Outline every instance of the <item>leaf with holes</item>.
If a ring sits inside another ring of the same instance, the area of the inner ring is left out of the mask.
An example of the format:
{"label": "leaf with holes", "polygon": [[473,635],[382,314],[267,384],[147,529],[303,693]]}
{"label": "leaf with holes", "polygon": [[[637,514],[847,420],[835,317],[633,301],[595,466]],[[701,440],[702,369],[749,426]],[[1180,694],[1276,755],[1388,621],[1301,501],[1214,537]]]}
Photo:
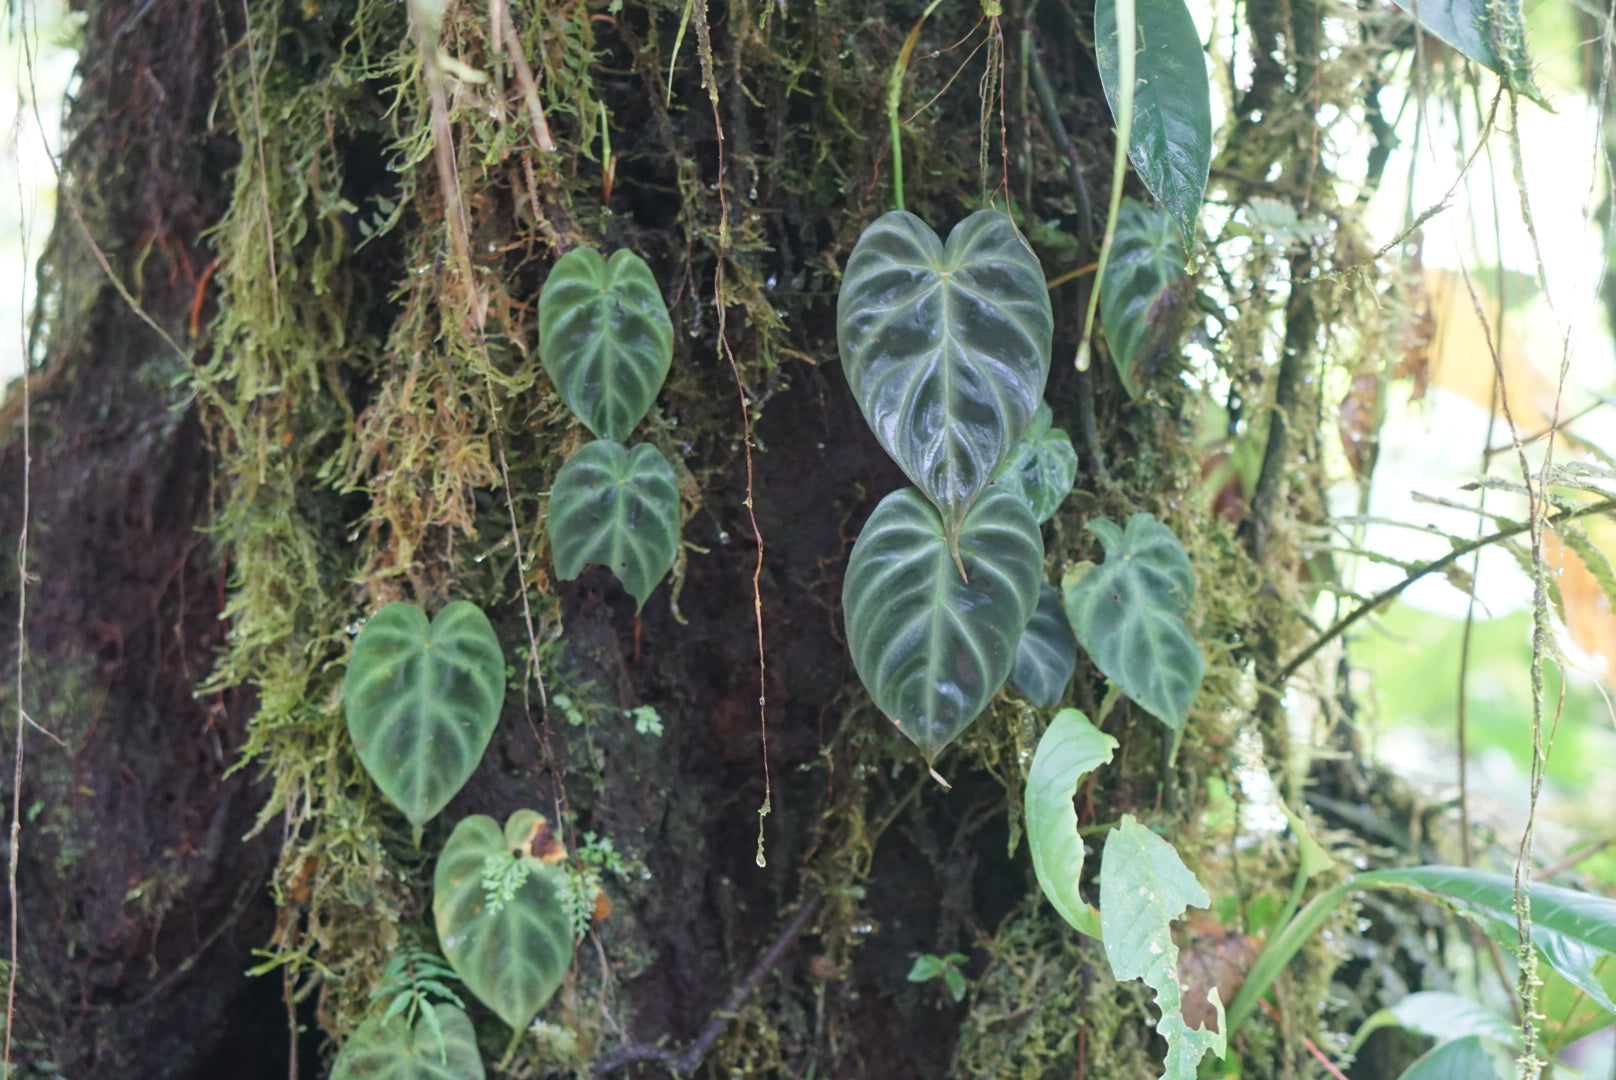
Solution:
{"label": "leaf with holes", "polygon": [[663,297],[646,263],[635,253],[619,249],[608,261],[592,249],[580,247],[568,252],[554,266],[540,295],[540,356],[545,369],[564,402],[597,437],[622,442],[649,410],[668,372],[672,355],[672,325]]}
{"label": "leaf with holes", "polygon": [[1078,832],[1073,801],[1079,782],[1096,768],[1110,760],[1118,741],[1098,730],[1078,709],[1059,710],[1040,740],[1028,774],[1025,793],[1026,829],[1035,872],[1044,895],[1067,922],[1081,932],[1097,938],[1102,933],[1098,913],[1082,899],[1078,888],[1084,861],[1084,843]]}
{"label": "leaf with holes", "polygon": [[996,480],[1018,492],[1028,504],[1039,524],[1049,521],[1072,489],[1078,468],[1077,454],[1065,430],[1051,427],[1052,415],[1047,403],[1040,403],[1031,426],[1014,453],[1002,468]]}
{"label": "leaf with holes", "polygon": [[1184,252],[1177,228],[1165,212],[1147,207],[1133,199],[1125,199],[1119,216],[1114,244],[1101,286],[1100,319],[1120,381],[1131,398],[1138,398],[1142,378],[1147,377],[1177,338],[1183,305],[1179,294],[1186,279],[1184,271]]}
{"label": "leaf with holes", "polygon": [[672,566],[677,555],[680,531],[680,498],[676,476],[660,451],[646,443],[629,450],[609,440],[596,440],[574,453],[560,469],[551,488],[547,527],[557,574],[562,581],[576,578],[587,563],[607,566],[641,606]]}
{"label": "leaf with holes", "polygon": [[1195,590],[1194,574],[1186,553],[1170,529],[1145,513],[1136,513],[1128,521],[1125,534],[1110,520],[1091,521],[1087,528],[1101,540],[1106,558],[1100,566],[1085,564],[1068,573],[1063,581],[1065,609],[1078,641],[1102,672],[1129,698],[1178,732],[1182,730],[1205,669],[1202,651],[1183,620]]}
{"label": "leaf with holes", "polygon": [[842,591],[847,639],[859,675],[879,708],[917,745],[929,762],[982,711],[1010,673],[1017,643],[1037,604],[1044,552],[1037,524],[1018,496],[995,484],[973,506],[958,531],[958,549],[965,577],[951,555],[939,514],[914,487],[888,494],[870,515],[850,555]]}
{"label": "leaf with holes", "polygon": [[1058,704],[1075,669],[1077,643],[1064,612],[1059,592],[1047,583],[1042,583],[1036,608],[1019,641],[1010,678],[1015,687],[1032,703],[1042,708],[1050,708]]}
{"label": "leaf with holes", "polygon": [[506,672],[503,653],[487,616],[473,604],[457,600],[445,606],[430,624],[419,606],[398,602],[386,605],[368,621],[355,642],[344,681],[344,704],[349,732],[362,764],[385,796],[404,813],[419,835],[421,827],[444,808],[470,777],[489,743],[503,704]]}
{"label": "leaf with holes", "polygon": [[468,988],[515,1030],[523,1029],[556,992],[572,960],[573,939],[566,903],[566,871],[558,862],[566,853],[550,839],[548,822],[533,810],[519,810],[512,814],[502,832],[493,818],[482,815],[469,816],[457,825],[438,860],[433,883],[433,915],[443,954]]}
{"label": "leaf with holes", "polygon": [[838,342],[846,376],[863,413],[884,448],[940,512],[950,538],[1027,430],[1042,397],[1050,362],[1052,314],[1041,265],[1007,215],[984,209],[959,222],[944,245],[918,217],[899,210],[886,214],[864,231],[847,263],[838,299]]}
{"label": "leaf with holes", "polygon": [[1102,855],[1100,879],[1100,922],[1102,943],[1117,980],[1141,979],[1156,991],[1156,1003],[1161,1015],[1156,1027],[1167,1043],[1164,1080],[1194,1080],[1201,1057],[1209,1050],[1220,1057],[1226,1050],[1224,1009],[1215,987],[1207,993],[1217,1020],[1216,1030],[1193,1028],[1185,1021],[1178,969],[1178,952],[1170,927],[1189,907],[1208,908],[1211,899],[1170,844],[1139,824],[1131,815],[1125,815],[1118,827],[1108,835]]}
{"label": "leaf with holes", "polygon": [[372,1018],[361,1025],[344,1046],[332,1068],[331,1080],[481,1080],[485,1075],[472,1024],[464,1011],[449,1004],[436,1004],[416,1017],[412,1024],[405,1014]]}
{"label": "leaf with holes", "polygon": [[[1187,241],[1192,235],[1207,182],[1212,152],[1210,89],[1204,52],[1192,15],[1183,0],[1154,0],[1137,5],[1137,52],[1133,120],[1128,156],[1144,183],[1180,224]],[[1115,117],[1119,109],[1119,39],[1115,0],[1098,0],[1095,7],[1096,56],[1106,97]]]}

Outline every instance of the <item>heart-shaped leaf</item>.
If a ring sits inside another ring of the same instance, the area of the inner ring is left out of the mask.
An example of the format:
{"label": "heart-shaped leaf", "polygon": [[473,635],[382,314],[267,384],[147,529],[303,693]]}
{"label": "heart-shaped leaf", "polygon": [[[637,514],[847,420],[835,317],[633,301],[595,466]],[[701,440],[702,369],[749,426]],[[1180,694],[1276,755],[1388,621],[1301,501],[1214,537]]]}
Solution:
{"label": "heart-shaped leaf", "polygon": [[1204,672],[1204,654],[1182,619],[1195,592],[1194,574],[1186,553],[1172,531],[1146,513],[1136,513],[1128,521],[1125,535],[1113,522],[1100,518],[1087,526],[1100,539],[1106,555],[1103,565],[1078,567],[1063,580],[1065,609],[1078,641],[1100,669],[1130,699],[1180,732]]}
{"label": "heart-shaped leaf", "polygon": [[873,511],[853,548],[844,580],[843,601],[848,643],[859,675],[879,708],[917,745],[929,762],[981,712],[1009,675],[1017,643],[1037,603],[1044,551],[1037,524],[1019,497],[999,485],[990,486],[966,516],[958,532],[958,550],[966,577],[951,555],[939,514],[915,488],[905,488],[888,495]]}
{"label": "heart-shaped leaf", "polygon": [[1182,318],[1178,284],[1185,280],[1183,247],[1177,229],[1168,214],[1126,198],[1119,216],[1114,244],[1101,286],[1100,317],[1119,378],[1130,397],[1138,397],[1141,379],[1175,341]]}
{"label": "heart-shaped leaf", "polygon": [[523,1029],[556,992],[572,960],[573,939],[567,907],[565,871],[554,862],[565,854],[549,837],[549,824],[536,812],[521,809],[511,815],[503,832],[492,818],[482,815],[469,816],[457,825],[438,860],[434,878],[433,913],[443,954],[468,988],[515,1030]]}
{"label": "heart-shaped leaf", "polygon": [[[1187,241],[1192,235],[1209,174],[1212,149],[1210,89],[1204,52],[1192,15],[1183,0],[1151,0],[1137,5],[1137,51],[1133,115],[1129,158],[1146,186],[1179,222]],[[1115,0],[1098,0],[1095,7],[1096,56],[1104,90],[1114,116],[1119,114],[1119,41]]]}
{"label": "heart-shaped leaf", "polygon": [[387,604],[368,621],[355,642],[344,681],[344,702],[349,732],[362,764],[385,796],[402,811],[417,831],[441,810],[468,780],[489,743],[503,703],[506,673],[502,650],[487,616],[470,602],[456,601],[445,606],[430,624],[419,606],[401,602]]}
{"label": "heart-shaped leaf", "polygon": [[1072,489],[1078,466],[1077,454],[1065,430],[1051,427],[1052,415],[1047,403],[1040,403],[1029,429],[996,479],[1020,493],[1041,525],[1049,520]]}
{"label": "heart-shaped leaf", "polygon": [[865,230],[847,263],[838,299],[838,342],[846,376],[862,411],[883,447],[938,509],[950,536],[1024,435],[1040,402],[1049,368],[1052,330],[1051,308],[1040,263],[1006,214],[983,209],[956,225],[945,247],[920,219],[901,210],[886,214]]}
{"label": "heart-shaped leaf", "polygon": [[620,249],[607,261],[593,249],[578,247],[564,255],[552,269],[540,296],[540,354],[543,365],[564,402],[597,437],[622,442],[649,410],[670,368],[672,353],[672,324],[663,298],[647,264],[635,253]]}
{"label": "heart-shaped leaf", "polygon": [[362,1024],[344,1046],[332,1068],[331,1080],[481,1080],[485,1075],[472,1024],[464,1011],[449,1004],[436,1004],[416,1017],[413,1023],[403,1013],[389,1017],[374,1017]]}
{"label": "heart-shaped leaf", "polygon": [[650,444],[638,444],[631,451],[610,440],[598,440],[579,449],[560,469],[552,486],[546,526],[559,579],[575,579],[588,562],[608,566],[641,607],[672,566],[677,555],[680,531],[680,500],[676,476],[663,455]]}
{"label": "heart-shaped leaf", "polygon": [[1042,708],[1051,708],[1060,701],[1075,669],[1077,643],[1064,612],[1059,592],[1047,583],[1042,583],[1036,608],[1020,639],[1010,678],[1018,690],[1032,703]]}
{"label": "heart-shaped leaf", "polygon": [[1073,709],[1060,709],[1040,740],[1028,774],[1025,793],[1026,828],[1034,869],[1044,894],[1065,920],[1082,933],[1099,938],[1101,931],[1099,913],[1082,899],[1078,888],[1084,861],[1084,843],[1078,832],[1073,800],[1078,783],[1098,766],[1110,761],[1118,741],[1098,730],[1080,711]]}

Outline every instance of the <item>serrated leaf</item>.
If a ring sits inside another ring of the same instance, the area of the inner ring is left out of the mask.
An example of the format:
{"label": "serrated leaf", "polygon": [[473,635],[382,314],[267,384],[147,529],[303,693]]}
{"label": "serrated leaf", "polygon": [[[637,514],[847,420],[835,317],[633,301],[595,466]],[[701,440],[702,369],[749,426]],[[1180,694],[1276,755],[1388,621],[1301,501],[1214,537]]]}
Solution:
{"label": "serrated leaf", "polygon": [[1531,77],[1532,64],[1526,49],[1524,21],[1519,0],[1392,0],[1398,7],[1411,15],[1420,26],[1464,55],[1506,78],[1515,90],[1542,104],[1546,104]]}
{"label": "serrated leaf", "polygon": [[1081,932],[1098,938],[1101,933],[1099,914],[1080,897],[1079,885],[1084,859],[1084,843],[1077,831],[1077,820],[1073,802],[1078,783],[1098,766],[1110,761],[1118,741],[1100,731],[1077,709],[1061,709],[1040,740],[1028,774],[1025,793],[1026,828],[1034,869],[1045,896],[1068,923]]}
{"label": "serrated leaf", "polygon": [[864,231],[846,265],[838,300],[838,342],[846,376],[864,415],[883,447],[938,509],[951,535],[1016,447],[1040,404],[1050,364],[1052,313],[1040,263],[1006,214],[982,209],[956,225],[945,246],[919,218],[900,210],[885,214]]}
{"label": "serrated leaf", "polygon": [[1183,1019],[1177,960],[1179,951],[1172,938],[1171,925],[1189,907],[1208,908],[1211,899],[1169,844],[1139,824],[1131,815],[1125,815],[1118,827],[1109,834],[1102,855],[1100,882],[1100,920],[1102,941],[1116,979],[1141,979],[1157,993],[1156,1003],[1161,1015],[1156,1027],[1167,1043],[1164,1080],[1194,1080],[1198,1063],[1208,1050],[1221,1057],[1226,1048],[1224,1007],[1214,986],[1207,996],[1217,1016],[1217,1031],[1189,1027]]}
{"label": "serrated leaf", "polygon": [[1205,670],[1203,653],[1182,619],[1195,591],[1193,569],[1181,544],[1171,530],[1146,513],[1135,513],[1127,523],[1126,534],[1106,518],[1089,522],[1088,528],[1100,539],[1106,553],[1105,563],[1082,572],[1068,574],[1063,586],[1065,608],[1077,640],[1095,663],[1129,698],[1178,732],[1182,729]]}
{"label": "serrated leaf", "polygon": [[470,777],[490,741],[504,700],[505,666],[502,650],[487,616],[470,602],[456,601],[445,606],[430,624],[419,606],[401,602],[387,604],[368,621],[355,642],[344,680],[344,704],[348,730],[360,760],[386,798],[402,811],[417,831],[446,805]]}
{"label": "serrated leaf", "polygon": [[464,1011],[451,1005],[437,1004],[417,1017],[412,1025],[402,1016],[374,1017],[361,1025],[344,1046],[332,1067],[331,1080],[481,1080],[485,1075],[472,1024]]}
{"label": "serrated leaf", "polygon": [[1438,1045],[1410,1065],[1401,1075],[1400,1080],[1502,1080],[1496,1063],[1479,1036],[1472,1035]]}
{"label": "serrated leaf", "polygon": [[[1191,238],[1207,182],[1212,152],[1210,89],[1204,52],[1192,15],[1182,0],[1154,0],[1137,5],[1137,63],[1129,159],[1148,188],[1180,224],[1187,242]],[[1114,116],[1119,113],[1119,43],[1115,0],[1098,0],[1095,7],[1096,56],[1104,90]]]}
{"label": "serrated leaf", "polygon": [[1138,398],[1141,381],[1178,336],[1178,285],[1185,280],[1183,246],[1172,218],[1166,212],[1148,207],[1127,197],[1119,214],[1115,240],[1101,285],[1100,318],[1118,375],[1130,398]]}
{"label": "serrated leaf", "polygon": [[1033,705],[1049,709],[1059,703],[1075,669],[1077,643],[1064,612],[1059,592],[1049,584],[1041,583],[1037,606],[1019,641],[1010,678],[1015,686]]}
{"label": "serrated leaf", "polygon": [[558,578],[567,581],[577,577],[587,563],[596,563],[609,568],[641,607],[675,562],[680,534],[680,500],[676,476],[663,455],[651,444],[638,444],[631,450],[608,440],[597,440],[580,449],[560,468],[551,489],[547,528]]}
{"label": "serrated leaf", "polygon": [[622,442],[650,409],[670,367],[672,354],[672,327],[666,304],[647,264],[637,255],[625,249],[615,252],[609,261],[592,249],[580,247],[568,252],[554,266],[540,295],[540,359],[563,401],[597,437]]}
{"label": "serrated leaf", "polygon": [[1026,502],[1040,525],[1049,520],[1072,489],[1078,469],[1078,458],[1069,436],[1064,430],[1051,427],[1052,415],[1047,403],[1040,403],[1028,431],[995,479],[1018,492]]}
{"label": "serrated leaf", "polygon": [[512,813],[503,832],[493,818],[476,814],[459,822],[438,860],[434,876],[433,913],[442,951],[467,988],[514,1029],[523,1029],[556,992],[572,960],[573,938],[565,905],[566,881],[564,868],[532,854],[533,839],[548,828],[544,818],[529,809]]}
{"label": "serrated leaf", "polygon": [[982,711],[1010,673],[1018,641],[1037,604],[1044,552],[1037,524],[1018,496],[995,484],[971,507],[958,531],[958,549],[966,578],[950,553],[941,517],[918,490],[906,487],[887,496],[873,511],[852,550],[844,580],[843,604],[848,643],[857,671],[876,704],[931,761]]}

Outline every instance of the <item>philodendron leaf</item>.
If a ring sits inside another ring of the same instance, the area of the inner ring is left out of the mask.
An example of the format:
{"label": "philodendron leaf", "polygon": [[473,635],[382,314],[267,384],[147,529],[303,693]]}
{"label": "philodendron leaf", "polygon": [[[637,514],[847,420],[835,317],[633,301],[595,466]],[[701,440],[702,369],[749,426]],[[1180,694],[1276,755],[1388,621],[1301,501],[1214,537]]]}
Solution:
{"label": "philodendron leaf", "polygon": [[864,231],[847,263],[838,299],[838,342],[846,376],[864,415],[884,448],[939,510],[950,536],[1017,445],[1040,403],[1050,364],[1052,314],[1040,263],[1006,214],[982,209],[956,225],[945,246],[922,220],[901,210],[886,214]]}
{"label": "philodendron leaf", "polygon": [[1030,428],[996,479],[1020,493],[1040,525],[1049,520],[1072,489],[1078,466],[1077,454],[1066,431],[1051,427],[1052,417],[1047,403],[1040,403]]}
{"label": "philodendron leaf", "polygon": [[1134,702],[1169,725],[1175,732],[1181,731],[1204,672],[1204,655],[1182,619],[1196,588],[1193,571],[1185,551],[1171,530],[1146,513],[1135,513],[1127,523],[1126,534],[1106,518],[1089,522],[1088,528],[1101,540],[1106,558],[1102,565],[1079,567],[1063,579],[1065,608],[1076,638],[1102,672]]}
{"label": "philodendron leaf", "polygon": [[512,814],[503,832],[492,818],[478,814],[460,821],[440,855],[434,876],[433,913],[443,954],[468,988],[515,1030],[523,1029],[556,992],[571,962],[574,941],[566,901],[565,871],[555,862],[566,855],[550,838],[548,822],[534,811],[520,810]]}
{"label": "philodendron leaf", "polygon": [[1050,708],[1059,703],[1075,669],[1077,643],[1066,618],[1058,591],[1048,583],[1042,583],[1037,606],[1018,643],[1010,678],[1015,687],[1033,704],[1042,708]]}
{"label": "philodendron leaf", "polygon": [[540,356],[545,369],[564,402],[597,437],[622,442],[650,409],[670,367],[672,354],[672,325],[663,297],[646,263],[635,253],[619,249],[608,261],[592,249],[580,247],[565,254],[552,269],[540,296]]}
{"label": "philodendron leaf", "polygon": [[1392,0],[1396,5],[1411,15],[1420,26],[1464,55],[1506,78],[1514,90],[1543,105],[1548,105],[1532,79],[1532,62],[1527,52],[1525,26],[1520,0]]}
{"label": "philodendron leaf", "polygon": [[411,1023],[407,1016],[373,1017],[362,1024],[344,1046],[332,1068],[331,1080],[481,1080],[485,1075],[472,1024],[464,1011],[449,1004],[436,1004],[430,1017],[424,1011]]}
{"label": "philodendron leaf", "polygon": [[1044,551],[1037,524],[1020,498],[995,484],[975,503],[958,530],[958,550],[966,577],[951,556],[938,512],[912,487],[889,494],[873,511],[852,550],[844,580],[843,603],[848,643],[857,671],[878,707],[917,745],[929,762],[981,712],[1009,675],[1017,644],[1037,603]]}
{"label": "philodendron leaf", "polygon": [[588,562],[608,566],[641,607],[672,566],[677,555],[680,531],[680,501],[677,479],[666,459],[653,445],[639,444],[631,450],[609,440],[597,440],[576,451],[559,470],[551,489],[547,527],[557,574],[562,581],[576,578]]}
{"label": "philodendron leaf", "polygon": [[1127,815],[1108,837],[1103,851],[1100,878],[1100,934],[1114,974],[1118,980],[1140,978],[1157,992],[1156,1003],[1162,1015],[1156,1027],[1167,1043],[1164,1080],[1194,1080],[1200,1058],[1209,1050],[1221,1057],[1226,1048],[1224,1007],[1214,987],[1207,996],[1217,1016],[1217,1031],[1189,1027],[1183,1017],[1177,961],[1179,951],[1172,938],[1171,923],[1189,907],[1209,907],[1210,898],[1170,845]]}
{"label": "philodendron leaf", "polygon": [[1178,311],[1180,282],[1185,281],[1183,248],[1177,227],[1165,212],[1147,207],[1132,199],[1124,199],[1113,247],[1101,285],[1100,318],[1120,381],[1131,398],[1138,397],[1141,381],[1165,350],[1173,345],[1181,319]]}
{"label": "philodendron leaf", "polygon": [[1068,923],[1081,932],[1098,938],[1101,933],[1100,914],[1082,900],[1078,888],[1084,860],[1084,843],[1078,832],[1073,801],[1078,783],[1098,766],[1110,761],[1118,741],[1098,730],[1078,709],[1059,710],[1039,742],[1028,775],[1025,792],[1026,829],[1035,872],[1045,896]]}
{"label": "philodendron leaf", "polygon": [[[1137,5],[1137,51],[1132,129],[1129,144],[1129,158],[1146,186],[1177,220],[1187,240],[1191,238],[1208,177],[1212,151],[1210,86],[1200,37],[1185,0],[1152,0]],[[1119,41],[1115,0],[1098,0],[1095,7],[1096,56],[1104,90],[1114,116],[1119,112]]]}
{"label": "philodendron leaf", "polygon": [[402,811],[417,831],[443,808],[469,778],[488,745],[503,704],[506,672],[503,652],[486,615],[470,602],[456,601],[445,606],[430,624],[419,606],[401,602],[387,604],[368,620],[355,642],[344,681],[344,704],[349,732],[362,764],[385,796]]}
{"label": "philodendron leaf", "polygon": [[1472,1035],[1440,1044],[1411,1064],[1401,1075],[1400,1080],[1503,1080],[1493,1055],[1489,1051],[1480,1036]]}

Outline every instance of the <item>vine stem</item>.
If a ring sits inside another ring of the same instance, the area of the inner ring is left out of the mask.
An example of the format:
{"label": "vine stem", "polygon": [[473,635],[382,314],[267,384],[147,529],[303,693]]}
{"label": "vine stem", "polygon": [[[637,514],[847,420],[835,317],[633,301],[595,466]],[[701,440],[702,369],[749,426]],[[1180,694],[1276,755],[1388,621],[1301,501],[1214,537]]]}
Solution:
{"label": "vine stem", "polygon": [[[886,104],[889,127],[890,149],[893,163],[894,209],[904,210],[904,181],[899,110],[903,84],[920,32],[926,20],[940,4],[942,0],[931,0],[909,32],[889,76]],[[720,141],[720,155],[723,145]]]}

